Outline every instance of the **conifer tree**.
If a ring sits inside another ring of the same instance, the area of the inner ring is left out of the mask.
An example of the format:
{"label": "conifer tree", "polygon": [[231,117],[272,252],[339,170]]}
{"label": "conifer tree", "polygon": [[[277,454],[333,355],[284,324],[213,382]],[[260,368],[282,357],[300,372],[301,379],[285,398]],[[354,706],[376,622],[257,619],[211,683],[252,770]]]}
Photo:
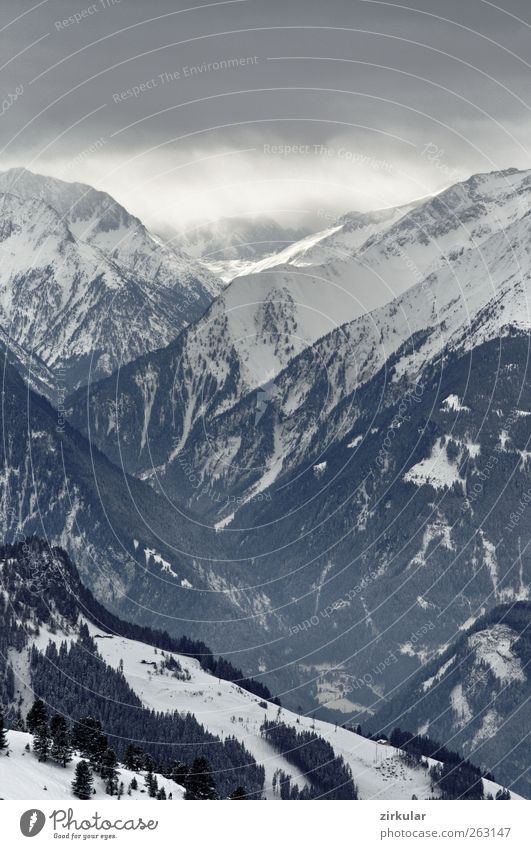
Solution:
{"label": "conifer tree", "polygon": [[185,786],[186,779],[189,773],[189,766],[181,762],[175,762],[172,767],[170,775],[171,779],[178,784],[182,786]]}
{"label": "conifer tree", "polygon": [[27,728],[30,733],[34,734],[39,726],[47,723],[48,719],[48,715],[46,707],[44,703],[41,699],[36,699],[28,713],[27,718]]}
{"label": "conifer tree", "polygon": [[49,730],[46,723],[41,723],[36,729],[34,734],[33,745],[34,752],[37,754],[39,761],[44,762],[46,761],[50,752],[50,743]]}
{"label": "conifer tree", "polygon": [[148,793],[151,798],[156,798],[158,790],[158,782],[156,777],[151,769],[149,769],[145,778],[145,783],[148,790]]}
{"label": "conifer tree", "polygon": [[203,757],[200,757],[195,759],[186,778],[185,787],[186,791],[185,796],[185,800],[193,800],[216,799],[217,796],[215,783],[210,765],[207,759]]}
{"label": "conifer tree", "polygon": [[146,756],[142,749],[132,744],[129,744],[126,749],[124,757],[124,766],[128,769],[136,772],[142,770]]}
{"label": "conifer tree", "polygon": [[68,725],[66,719],[60,715],[55,715],[50,722],[51,748],[51,758],[65,767],[72,759],[72,748],[70,735]]}
{"label": "conifer tree", "polygon": [[106,793],[111,796],[117,795],[118,789],[118,780],[117,757],[113,749],[109,748],[103,754],[101,762],[101,776],[105,783]]}
{"label": "conifer tree", "polygon": [[89,763],[84,760],[80,760],[76,766],[74,779],[72,783],[72,793],[78,798],[84,800],[90,799],[92,795],[93,779]]}
{"label": "conifer tree", "polygon": [[244,788],[240,785],[232,792],[229,798],[232,800],[245,800],[247,795]]}

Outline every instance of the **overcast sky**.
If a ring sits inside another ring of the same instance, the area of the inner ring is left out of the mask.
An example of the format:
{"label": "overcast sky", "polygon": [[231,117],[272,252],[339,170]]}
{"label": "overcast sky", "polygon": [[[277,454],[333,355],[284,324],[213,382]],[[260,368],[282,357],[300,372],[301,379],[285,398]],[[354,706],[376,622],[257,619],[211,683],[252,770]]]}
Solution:
{"label": "overcast sky", "polygon": [[18,165],[71,180],[83,180],[108,191],[153,226],[163,223],[182,229],[196,219],[267,212],[290,221],[305,216],[315,219],[349,210],[389,206],[428,194],[478,171],[531,166],[531,9],[527,0],[502,0],[497,4],[474,0],[407,0],[403,3],[348,0],[233,0],[208,4],[189,0],[97,0],[92,4],[82,0],[2,0],[0,16],[2,99],[0,132],[1,168]]}

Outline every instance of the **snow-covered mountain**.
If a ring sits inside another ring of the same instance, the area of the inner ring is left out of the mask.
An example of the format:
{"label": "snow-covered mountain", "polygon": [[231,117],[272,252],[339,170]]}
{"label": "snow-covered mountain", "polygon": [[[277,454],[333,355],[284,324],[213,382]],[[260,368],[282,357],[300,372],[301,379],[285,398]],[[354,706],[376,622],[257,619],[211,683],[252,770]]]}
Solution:
{"label": "snow-covered mountain", "polygon": [[[117,462],[124,462],[128,471],[149,478],[178,499],[182,481],[182,458],[186,455],[202,481],[219,479],[222,486],[237,484],[240,496],[251,497],[301,461],[313,439],[320,439],[320,450],[350,422],[350,409],[344,400],[369,380],[403,347],[394,378],[416,375],[447,346],[470,348],[503,333],[503,327],[529,327],[530,223],[528,208],[531,176],[523,171],[474,177],[405,214],[385,232],[369,238],[360,253],[351,258],[350,273],[356,281],[356,268],[366,263],[365,275],[388,264],[387,275],[406,291],[384,305],[345,323],[353,299],[342,289],[316,279],[312,270],[290,271],[284,288],[276,289],[277,272],[273,270],[235,279],[200,321],[187,330],[174,345],[130,365],[116,377],[91,388],[88,395],[90,423],[86,421],[87,395],[81,391],[71,402],[72,421]],[[252,428],[254,459],[242,445],[242,410],[254,423],[261,403],[275,410],[275,428],[265,441],[261,429]],[[427,273],[411,279],[413,261]],[[245,482],[238,473],[243,467],[248,471]],[[376,303],[380,298],[376,290],[370,296]]]}
{"label": "snow-covered mountain", "polygon": [[[529,489],[530,394],[528,373],[531,218],[529,211],[530,173],[512,171],[475,177],[413,208],[356,227],[346,254],[318,265],[284,264],[235,279],[200,318],[167,347],[140,357],[111,377],[73,395],[67,405],[72,423],[110,458],[110,463],[71,429],[57,437],[53,411],[30,394],[29,419],[24,388],[9,378],[8,424],[15,439],[4,444],[6,534],[37,530],[40,523],[78,559],[84,581],[117,612],[151,626],[159,619],[174,637],[181,621],[190,622],[190,634],[236,652],[246,675],[260,675],[294,715],[316,709],[320,718],[368,722],[425,663],[438,661],[463,631],[498,605],[528,600],[531,583],[525,494]],[[61,457],[67,484],[50,469],[50,451]],[[314,241],[318,256],[329,251],[330,233]],[[345,299],[325,295],[336,288],[340,281]],[[292,255],[298,264],[314,249]],[[120,467],[152,484],[122,474]],[[365,242],[357,230],[372,229]],[[67,509],[72,490],[75,509]]]}
{"label": "snow-covered mountain", "polygon": [[182,233],[167,229],[161,231],[161,235],[173,246],[178,246],[209,268],[216,275],[227,282],[250,269],[260,260],[275,254],[308,234],[309,229],[301,226],[295,227],[285,226],[265,215],[256,216],[223,218],[212,222],[203,222]]}
{"label": "snow-covered mountain", "polygon": [[[38,534],[64,547],[74,557],[82,574],[99,598],[104,598],[107,605],[145,623],[158,622],[175,633],[180,631],[179,619],[196,618],[198,628],[190,622],[189,635],[216,639],[216,629],[202,623],[207,619],[232,618],[235,607],[248,613],[261,604],[260,594],[252,599],[231,595],[241,577],[215,562],[224,556],[218,540],[217,551],[211,544],[215,533],[207,534],[193,522],[178,514],[146,484],[125,475],[65,422],[64,415],[26,386],[14,367],[2,357],[0,364],[2,375],[2,442],[0,446],[0,527],[3,540],[12,541],[30,534]],[[252,632],[249,622],[241,621],[243,630],[235,640],[249,640]]]}
{"label": "snow-covered mountain", "polygon": [[220,283],[208,270],[191,258],[169,248],[149,233],[141,223],[108,195],[78,183],[67,183],[18,168],[0,174],[0,224],[1,228],[0,317],[5,329],[16,342],[37,355],[51,368],[62,373],[62,382],[68,388],[104,375],[141,354],[167,344],[192,320],[201,315],[220,288]]}
{"label": "snow-covered mountain", "polygon": [[277,267],[289,266],[298,267],[325,266],[333,260],[352,258],[370,238],[380,235],[415,207],[415,203],[403,206],[362,213],[354,211],[343,215],[330,223],[328,227],[315,233],[310,233],[283,249],[262,259],[247,269],[247,273],[257,273]]}
{"label": "snow-covered mountain", "polygon": [[[276,651],[301,685],[300,694],[341,715],[363,716],[377,709],[389,690],[447,646],[465,622],[502,602],[528,599],[531,579],[526,551],[527,529],[522,521],[517,534],[502,531],[529,486],[529,393],[526,367],[529,341],[530,217],[526,211],[484,239],[480,250],[465,247],[396,300],[326,336],[290,362],[270,386],[238,398],[224,391],[222,382],[204,383],[195,423],[190,414],[184,443],[180,424],[188,396],[182,390],[195,370],[178,372],[178,393],[155,392],[148,426],[143,432],[136,424],[146,407],[134,388],[135,363],[125,383],[103,382],[90,397],[91,436],[111,457],[120,457],[131,471],[148,477],[183,509],[218,528],[219,544],[259,576],[268,598],[263,613],[278,664],[272,677],[286,685]],[[359,683],[365,673],[375,678],[370,687]],[[112,406],[118,385],[119,412]],[[236,367],[232,389],[240,377]]]}
{"label": "snow-covered mountain", "polygon": [[[35,540],[3,551],[0,568],[7,591],[3,601],[9,612],[1,624],[3,642],[8,649],[6,676],[13,682],[8,700],[12,715],[24,719],[34,698],[34,689],[42,693],[50,709],[63,713],[68,705],[70,718],[80,718],[88,706],[75,700],[83,694],[85,681],[91,689],[91,710],[111,699],[113,686],[120,686],[138,701],[137,713],[160,723],[160,735],[164,730],[164,722],[177,715],[193,719],[196,734],[204,734],[203,746],[211,757],[216,741],[231,754],[235,775],[228,785],[236,783],[246,773],[237,771],[234,748],[249,752],[263,770],[265,799],[279,797],[277,778],[281,770],[301,789],[315,783],[315,775],[302,771],[292,753],[280,754],[261,731],[265,719],[300,733],[309,732],[327,742],[335,758],[341,759],[350,768],[361,799],[404,799],[437,796],[427,769],[434,761],[407,759],[398,748],[382,745],[349,730],[293,713],[257,696],[237,684],[207,673],[195,657],[148,644],[147,637],[169,641],[169,637],[151,631],[143,641],[133,638],[142,631],[109,615],[80,585],[74,567],[60,550],[52,550]],[[24,750],[30,735],[10,731],[8,738],[11,751],[8,764],[0,754],[0,795],[6,798],[69,798],[73,769],[78,757],[66,769],[49,763],[39,763],[32,752]],[[125,792],[132,778],[137,777],[138,790],[131,793],[140,799],[146,773],[119,768]],[[56,692],[53,681],[75,674],[71,657],[87,658],[79,671],[82,680],[70,679],[70,684]],[[112,740],[117,739],[116,714],[101,706],[104,733]],[[160,774],[158,784],[175,798],[182,798],[182,788]],[[177,749],[180,743],[186,764],[188,747],[194,750],[193,736],[188,730],[188,746],[174,736],[170,741]],[[147,751],[158,751],[159,739],[147,737]],[[493,794],[500,788],[491,781],[484,780],[484,791]],[[139,745],[138,728],[129,728],[130,737]],[[17,617],[10,611],[10,604],[16,605]],[[119,739],[121,751],[129,740]],[[96,780],[97,795],[104,790]],[[106,680],[109,690],[100,689]],[[124,636],[129,629],[133,637]]]}

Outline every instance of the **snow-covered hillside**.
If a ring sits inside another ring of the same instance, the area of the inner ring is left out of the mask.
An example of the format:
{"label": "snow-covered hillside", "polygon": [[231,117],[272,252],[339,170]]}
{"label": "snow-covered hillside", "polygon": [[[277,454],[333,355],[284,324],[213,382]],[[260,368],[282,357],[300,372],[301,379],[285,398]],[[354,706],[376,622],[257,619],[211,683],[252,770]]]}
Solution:
{"label": "snow-covered hillside", "polygon": [[[27,749],[32,747],[33,735],[17,731],[7,731],[8,749],[0,752],[0,799],[9,800],[75,800],[72,785],[76,765],[82,759],[75,753],[71,762],[64,767],[50,761],[40,762],[35,754]],[[120,765],[118,769],[118,782],[124,785],[124,798],[131,801],[144,801],[150,799],[145,784],[145,773],[131,771]],[[184,796],[184,789],[173,781],[156,773],[158,788],[164,787],[166,796],[174,800],[182,800]],[[106,795],[104,782],[98,774],[93,775],[94,799],[118,800],[117,796]],[[134,778],[138,789],[129,787]]]}
{"label": "snow-covered hillside", "polygon": [[[145,706],[162,712],[178,710],[192,713],[207,730],[223,739],[233,734],[266,770],[265,798],[274,799],[273,776],[279,769],[291,775],[301,788],[307,784],[306,777],[261,737],[260,727],[265,718],[280,721],[299,730],[310,729],[327,740],[338,756],[342,756],[351,767],[361,798],[387,798],[410,799],[413,793],[422,799],[431,796],[430,782],[425,770],[406,767],[394,747],[384,746],[340,727],[299,715],[257,698],[233,683],[217,679],[202,670],[197,661],[181,655],[170,653],[190,675],[189,680],[179,680],[170,671],[163,669],[161,651],[145,644],[115,636],[109,636],[91,624],[90,631],[95,636],[99,652],[107,663],[115,669],[123,662],[123,675]],[[10,654],[17,681],[16,698],[20,695],[29,708],[33,697],[28,688],[27,649],[31,647],[32,641],[23,652]],[[50,638],[57,643],[75,638],[75,634],[53,633],[43,630],[35,644],[43,650]],[[42,766],[42,780],[46,780],[46,767]],[[69,775],[66,791],[71,780]]]}

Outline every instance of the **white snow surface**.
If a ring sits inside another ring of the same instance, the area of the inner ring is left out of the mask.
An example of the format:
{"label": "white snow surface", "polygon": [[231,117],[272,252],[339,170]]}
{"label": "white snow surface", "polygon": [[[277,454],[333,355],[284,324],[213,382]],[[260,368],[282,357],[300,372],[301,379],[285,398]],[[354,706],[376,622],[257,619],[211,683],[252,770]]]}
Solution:
{"label": "white snow surface", "polygon": [[[400,761],[397,750],[392,747],[384,747],[342,728],[297,714],[269,703],[265,709],[258,704],[261,700],[232,683],[217,679],[202,670],[197,661],[177,654],[172,655],[191,675],[190,681],[182,681],[169,674],[160,674],[142,660],[159,664],[162,659],[161,652],[145,644],[118,637],[100,639],[96,638],[98,649],[108,664],[116,668],[122,659],[126,680],[146,706],[163,711],[171,710],[189,711],[212,733],[223,738],[233,734],[266,769],[265,798],[274,798],[271,783],[274,772],[279,768],[292,775],[294,782],[302,786],[306,781],[298,770],[261,738],[259,729],[266,716],[270,720],[278,720],[299,730],[310,729],[329,741],[337,755],[341,755],[351,767],[361,798],[391,798],[410,799],[413,792],[420,798],[427,798],[430,794],[429,783],[424,770],[407,769]],[[94,626],[90,626],[93,636],[101,632]]]}
{"label": "white snow surface", "polygon": [[409,469],[403,477],[404,481],[413,483],[419,486],[427,484],[437,489],[445,489],[450,487],[457,482],[461,484],[462,480],[459,474],[458,465],[449,461],[447,455],[445,447],[441,443],[441,438],[438,438],[432,448],[430,456],[420,461]]}
{"label": "white snow surface", "polygon": [[499,624],[482,631],[475,633],[468,638],[469,646],[475,650],[477,659],[486,663],[495,675],[502,683],[506,684],[525,680],[525,673],[518,657],[512,650],[512,646],[518,637],[517,633],[507,626]]}
{"label": "white snow surface", "polygon": [[[76,765],[81,758],[76,753],[71,761],[65,768],[49,760],[43,763],[39,761],[33,751],[26,751],[26,744],[32,746],[33,738],[32,734],[15,731],[7,731],[8,750],[0,752],[0,799],[10,800],[76,800],[71,788]],[[145,784],[145,773],[141,772],[136,773],[120,766],[118,770],[118,782],[124,784],[124,799],[131,801],[147,801],[149,797]],[[184,788],[159,774],[155,774],[160,788],[164,787],[167,795],[172,794],[172,800],[182,800],[184,796]],[[109,801],[118,801],[116,796],[111,797],[105,793],[104,781],[94,773],[93,785],[96,792],[92,798]],[[138,789],[128,794],[128,787],[133,778],[137,779]]]}
{"label": "white snow surface", "polygon": [[[265,769],[264,795],[266,799],[278,798],[272,786],[273,775],[280,768],[302,787],[306,784],[305,776],[261,737],[260,727],[265,718],[285,723],[298,731],[311,730],[329,742],[337,756],[341,756],[350,767],[361,799],[410,799],[414,793],[419,799],[428,798],[432,793],[426,770],[407,767],[401,759],[399,750],[391,746],[383,746],[345,729],[326,722],[294,713],[257,697],[233,683],[218,679],[203,670],[197,660],[175,653],[164,652],[144,643],[109,634],[81,616],[79,621],[87,625],[104,661],[115,670],[123,666],[123,673],[128,683],[146,707],[161,711],[191,713],[211,733],[223,739],[235,736]],[[19,754],[4,769],[9,770],[9,787],[5,788],[6,779],[2,773],[2,757],[0,753],[0,796],[7,798],[70,798],[70,789],[72,765],[65,770],[50,764],[39,764],[31,753],[21,754],[29,736],[16,732],[9,732]],[[53,633],[43,626],[38,636],[29,636],[28,644],[22,651],[9,653],[15,674],[16,689],[15,698],[22,697],[22,712],[26,713],[34,698],[30,685],[28,648],[34,643],[42,652],[51,638],[57,644],[77,638],[77,629],[57,628]],[[188,674],[183,681],[161,666],[164,655],[173,657]],[[167,793],[173,791],[173,799],[182,797],[182,789],[176,794],[176,785],[159,777],[159,786],[164,785]],[[121,770],[125,788],[132,777],[127,770]],[[13,778],[11,772],[16,762],[18,771]],[[139,789],[144,785],[139,779]]]}

